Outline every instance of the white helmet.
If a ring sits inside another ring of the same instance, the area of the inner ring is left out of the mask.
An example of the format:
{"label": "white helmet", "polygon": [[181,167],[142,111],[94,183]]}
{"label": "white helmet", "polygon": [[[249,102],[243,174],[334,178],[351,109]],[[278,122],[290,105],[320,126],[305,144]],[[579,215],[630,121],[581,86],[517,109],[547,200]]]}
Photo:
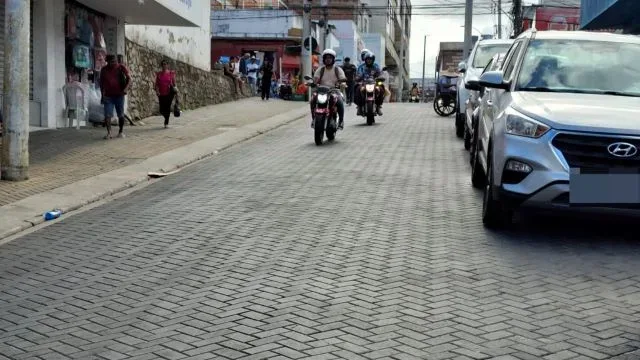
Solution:
{"label": "white helmet", "polygon": [[332,62],[332,66],[335,62],[337,55],[335,51],[331,49],[327,49],[323,51],[322,56],[323,61],[324,63],[324,59],[328,56],[330,56],[332,57],[331,64]]}
{"label": "white helmet", "polygon": [[337,55],[335,51],[331,49],[325,49],[322,54],[323,59],[326,55],[330,55],[333,56],[334,60],[337,56]]}
{"label": "white helmet", "polygon": [[367,49],[363,49],[361,52],[360,57],[362,62],[363,61],[364,63],[365,59],[365,56],[369,53],[371,53],[371,51]]}

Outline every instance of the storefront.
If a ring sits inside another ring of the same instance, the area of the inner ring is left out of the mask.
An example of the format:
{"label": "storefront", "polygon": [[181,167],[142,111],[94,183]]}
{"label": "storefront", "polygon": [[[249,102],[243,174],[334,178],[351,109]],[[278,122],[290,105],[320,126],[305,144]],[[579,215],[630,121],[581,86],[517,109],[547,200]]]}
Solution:
{"label": "storefront", "polygon": [[[30,123],[33,128],[60,128],[68,125],[64,110],[64,100],[63,87],[71,80],[80,81],[86,89],[85,98],[92,98],[94,103],[100,101],[96,97],[99,92],[95,87],[100,69],[104,64],[106,54],[125,54],[125,23],[132,24],[196,27],[193,18],[202,14],[202,9],[178,0],[147,0],[143,2],[127,0],[31,0],[31,49],[30,74],[31,84]],[[0,1],[0,26],[4,29],[4,1]],[[0,31],[0,51],[4,50],[4,32]],[[95,116],[101,116],[98,111],[94,111]],[[2,84],[2,76],[0,76],[0,87]],[[0,65],[0,74],[4,72]]]}

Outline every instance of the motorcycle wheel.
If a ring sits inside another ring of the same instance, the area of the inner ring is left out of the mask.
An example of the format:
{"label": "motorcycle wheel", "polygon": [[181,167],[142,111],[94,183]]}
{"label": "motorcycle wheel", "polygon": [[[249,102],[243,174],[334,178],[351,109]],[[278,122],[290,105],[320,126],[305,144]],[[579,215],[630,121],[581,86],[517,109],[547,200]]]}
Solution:
{"label": "motorcycle wheel", "polygon": [[333,141],[335,139],[337,131],[337,120],[335,119],[334,118],[331,122],[332,125],[327,126],[326,132],[326,136],[329,141]]}
{"label": "motorcycle wheel", "polygon": [[319,117],[315,119],[314,128],[314,136],[315,144],[318,146],[322,145],[324,139],[325,127],[325,119],[320,117]]}
{"label": "motorcycle wheel", "polygon": [[372,102],[368,102],[366,106],[366,113],[365,111],[366,117],[366,121],[367,125],[372,126],[375,120],[374,108],[374,104]]}

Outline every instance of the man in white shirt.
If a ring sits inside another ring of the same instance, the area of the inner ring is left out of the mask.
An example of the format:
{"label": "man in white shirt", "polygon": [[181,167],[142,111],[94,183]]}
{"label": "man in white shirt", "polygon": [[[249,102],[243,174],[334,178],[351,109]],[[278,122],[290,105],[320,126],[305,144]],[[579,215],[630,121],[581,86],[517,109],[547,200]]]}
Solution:
{"label": "man in white shirt", "polygon": [[251,58],[249,64],[247,64],[247,76],[249,84],[250,84],[252,96],[256,96],[257,94],[257,89],[256,85],[257,81],[257,74],[260,67],[256,62],[256,60],[255,56],[251,56]]}
{"label": "man in white shirt", "polygon": [[[323,52],[322,57],[324,66],[318,68],[314,75],[314,82],[319,85],[327,86],[333,88],[340,84],[340,80],[346,82],[346,77],[343,69],[335,65],[336,53],[331,49],[327,49]],[[339,120],[339,129],[343,129],[344,123],[344,104],[341,96],[337,96],[337,105]],[[312,115],[315,108],[315,102],[312,98],[311,105]]]}

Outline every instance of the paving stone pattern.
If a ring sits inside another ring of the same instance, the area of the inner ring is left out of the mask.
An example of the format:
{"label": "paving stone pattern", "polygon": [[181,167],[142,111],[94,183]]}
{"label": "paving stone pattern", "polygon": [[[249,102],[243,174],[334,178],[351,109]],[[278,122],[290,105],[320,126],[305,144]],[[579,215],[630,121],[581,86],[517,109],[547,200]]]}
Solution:
{"label": "paving stone pattern", "polygon": [[[0,181],[0,206],[6,205],[36,194],[50,190],[142,161],[152,156],[252,123],[277,115],[304,105],[303,103],[275,100],[264,104],[258,97],[211,106],[184,112],[180,118],[170,118],[170,129],[164,129],[162,117],[153,117],[144,119],[145,126],[125,127],[127,138],[108,141],[102,139],[106,132],[106,128],[61,129],[34,132],[30,134],[30,179],[24,182],[14,182]],[[111,130],[117,133],[117,125]]]}
{"label": "paving stone pattern", "polygon": [[480,222],[481,194],[472,190],[461,142],[454,137],[453,119],[434,117],[429,105],[386,105],[385,116],[375,127],[360,126],[350,119],[334,145],[315,147],[307,121],[301,121],[234,148],[120,200],[75,216],[0,247],[0,354],[11,359],[479,359],[638,359],[640,344],[640,250],[632,225],[611,226],[606,220],[553,222],[545,218],[523,223],[521,229],[499,234],[485,231]]}

